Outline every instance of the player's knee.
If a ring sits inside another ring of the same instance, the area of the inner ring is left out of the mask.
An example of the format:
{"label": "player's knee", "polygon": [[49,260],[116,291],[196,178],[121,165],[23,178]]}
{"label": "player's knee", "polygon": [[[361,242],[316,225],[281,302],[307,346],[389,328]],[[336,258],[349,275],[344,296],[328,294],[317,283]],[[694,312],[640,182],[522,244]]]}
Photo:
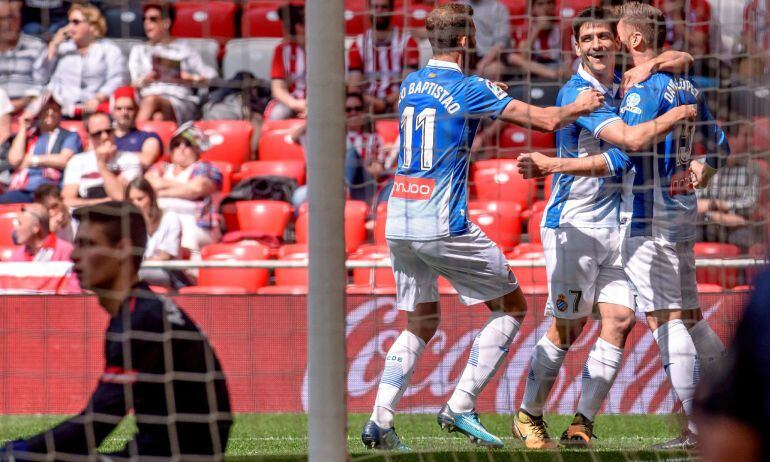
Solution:
{"label": "player's knee", "polygon": [[440,314],[431,314],[417,317],[411,317],[408,319],[407,328],[410,332],[419,337],[427,343],[430,341],[437,331],[440,324]]}
{"label": "player's knee", "polygon": [[581,334],[587,320],[586,318],[572,319],[568,319],[554,318],[554,319],[547,333],[548,339],[558,347],[562,349],[569,349]]}
{"label": "player's knee", "polygon": [[631,331],[634,327],[636,322],[636,318],[633,312],[628,311],[630,312],[626,314],[614,317],[611,321],[610,326],[611,333],[615,336],[625,339],[629,335]]}
{"label": "player's knee", "polygon": [[521,322],[526,314],[527,310],[527,304],[526,299],[520,287],[517,288],[517,289],[496,300],[492,304],[488,304],[491,309],[502,311]]}

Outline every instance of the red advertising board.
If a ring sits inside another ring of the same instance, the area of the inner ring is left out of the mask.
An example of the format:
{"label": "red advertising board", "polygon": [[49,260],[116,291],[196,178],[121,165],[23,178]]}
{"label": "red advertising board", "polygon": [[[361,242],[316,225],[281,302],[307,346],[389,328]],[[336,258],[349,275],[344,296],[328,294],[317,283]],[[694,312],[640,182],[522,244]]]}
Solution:
{"label": "red advertising board", "polygon": [[[75,413],[84,405],[103,367],[103,338],[108,319],[93,297],[77,296],[0,296],[0,414]],[[238,412],[302,412],[307,409],[306,350],[306,296],[183,296],[175,299],[208,333],[227,374],[234,410]],[[407,412],[434,412],[448,399],[466,361],[473,339],[489,314],[484,306],[464,307],[455,296],[443,296],[441,328],[419,362],[399,408]],[[348,403],[350,412],[370,412],[385,353],[405,325],[405,315],[395,310],[393,297],[349,296],[347,302],[348,371],[347,376]],[[657,355],[657,347],[643,322],[638,323],[627,345],[624,365],[605,405],[605,413],[669,413],[676,405]],[[545,295],[528,296],[530,311],[500,371],[480,397],[478,411],[508,413],[520,403],[531,350],[549,322],[542,314]],[[547,406],[551,412],[573,413],[579,394],[581,369],[598,331],[598,323],[592,320],[568,356]],[[712,325],[725,342],[733,335],[745,297],[744,293],[701,294],[701,302]]]}

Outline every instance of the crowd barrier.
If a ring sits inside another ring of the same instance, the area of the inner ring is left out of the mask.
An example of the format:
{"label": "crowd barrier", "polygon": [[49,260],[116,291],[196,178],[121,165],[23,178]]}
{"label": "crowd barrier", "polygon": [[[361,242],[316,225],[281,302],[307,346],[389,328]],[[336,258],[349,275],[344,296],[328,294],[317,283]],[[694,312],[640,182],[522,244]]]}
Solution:
{"label": "crowd barrier", "polygon": [[[103,366],[103,340],[108,318],[93,296],[43,296],[9,295],[0,297],[0,414],[58,414],[79,412],[95,386]],[[222,296],[191,295],[175,297],[176,302],[194,318],[209,335],[228,377],[233,407],[236,412],[302,412],[307,410],[307,297],[298,295]],[[449,398],[466,362],[473,339],[488,317],[485,306],[464,307],[455,296],[447,295],[441,297],[442,321],[437,335],[424,352],[400,406],[405,412],[434,412]],[[352,412],[370,412],[386,352],[405,324],[405,315],[394,308],[395,299],[389,296],[348,296],[346,306],[348,368],[347,377],[348,410]],[[608,413],[669,413],[677,407],[658,357],[656,344],[642,321],[635,326],[626,348],[625,362],[603,410]],[[548,319],[542,315],[546,295],[528,295],[530,311],[501,369],[478,400],[478,411],[508,413],[520,403],[532,348],[545,330]],[[579,397],[581,369],[599,328],[597,321],[589,321],[581,338],[569,353],[548,405],[549,412],[572,413]],[[747,292],[701,293],[701,304],[714,329],[726,343],[733,336]]]}

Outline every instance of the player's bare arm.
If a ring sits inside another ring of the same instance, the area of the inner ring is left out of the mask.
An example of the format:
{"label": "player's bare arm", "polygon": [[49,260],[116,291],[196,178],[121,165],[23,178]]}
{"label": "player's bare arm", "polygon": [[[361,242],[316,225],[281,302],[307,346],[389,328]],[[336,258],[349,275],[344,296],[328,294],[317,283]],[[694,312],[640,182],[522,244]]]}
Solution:
{"label": "player's bare arm", "polygon": [[499,117],[503,121],[524,127],[549,132],[554,131],[584,115],[589,114],[604,104],[604,96],[599,92],[593,89],[584,91],[571,104],[561,107],[549,107],[543,108],[535,106],[513,99],[506,107]]}
{"label": "player's bare arm", "polygon": [[[684,105],[676,107],[656,119],[634,126],[629,126],[621,121],[610,124],[600,132],[598,137],[623,149],[623,141],[632,137],[640,137],[643,139],[626,144],[626,151],[640,151],[666,135],[675,125],[683,120],[693,120],[697,114],[697,105]],[[598,177],[605,177],[613,174],[605,156],[592,154],[577,158],[560,158],[550,157],[537,152],[527,154],[523,154],[518,157],[518,170],[526,178],[537,178],[556,173],[563,173],[577,176]],[[708,182],[707,172],[703,176],[697,177],[701,173],[699,169],[695,176],[703,181]]]}
{"label": "player's bare arm", "polygon": [[603,155],[590,155],[585,157],[575,158],[561,158],[548,156],[539,152],[521,153],[517,159],[517,166],[520,174],[527,179],[544,177],[556,173],[563,173],[577,176],[594,177],[605,177],[610,175],[610,169]]}
{"label": "player's bare arm", "polygon": [[694,120],[697,115],[697,105],[682,105],[674,108],[655,119],[638,125],[630,126],[620,120],[610,124],[601,130],[598,136],[600,139],[627,151],[641,151],[660,141],[679,123],[686,120]]}
{"label": "player's bare arm", "polygon": [[669,50],[662,53],[655,58],[645,63],[628,70],[624,73],[621,82],[621,93],[624,94],[635,85],[645,81],[652,75],[658,72],[666,72],[674,74],[686,74],[694,61],[693,56],[686,52]]}

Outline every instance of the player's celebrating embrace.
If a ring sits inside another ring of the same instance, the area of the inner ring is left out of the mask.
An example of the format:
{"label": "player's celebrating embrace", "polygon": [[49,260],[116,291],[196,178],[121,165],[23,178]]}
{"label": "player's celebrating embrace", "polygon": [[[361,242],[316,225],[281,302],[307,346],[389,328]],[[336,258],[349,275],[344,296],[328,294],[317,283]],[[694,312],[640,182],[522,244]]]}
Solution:
{"label": "player's celebrating embrace", "polygon": [[499,447],[504,443],[482,426],[475,411],[476,399],[502,362],[526,312],[526,300],[500,249],[477,227],[467,219],[466,185],[470,150],[480,119],[487,116],[542,130],[553,130],[599,107],[604,97],[594,90],[586,90],[571,104],[561,107],[539,108],[512,99],[496,84],[482,78],[464,75],[462,71],[466,53],[474,48],[473,9],[467,5],[447,4],[433,9],[425,23],[434,55],[426,67],[407,76],[400,88],[399,107],[401,144],[394,188],[389,200],[386,233],[396,279],[398,308],[408,312],[408,325],[387,353],[373,413],[362,433],[362,442],[369,448],[408,450],[396,435],[393,424],[395,408],[408,385],[417,359],[438,328],[439,317],[437,278],[440,274],[451,282],[466,305],[485,302],[492,314],[474,342],[467,365],[451,398],[438,414],[438,422],[443,428],[463,433],[477,444]]}

